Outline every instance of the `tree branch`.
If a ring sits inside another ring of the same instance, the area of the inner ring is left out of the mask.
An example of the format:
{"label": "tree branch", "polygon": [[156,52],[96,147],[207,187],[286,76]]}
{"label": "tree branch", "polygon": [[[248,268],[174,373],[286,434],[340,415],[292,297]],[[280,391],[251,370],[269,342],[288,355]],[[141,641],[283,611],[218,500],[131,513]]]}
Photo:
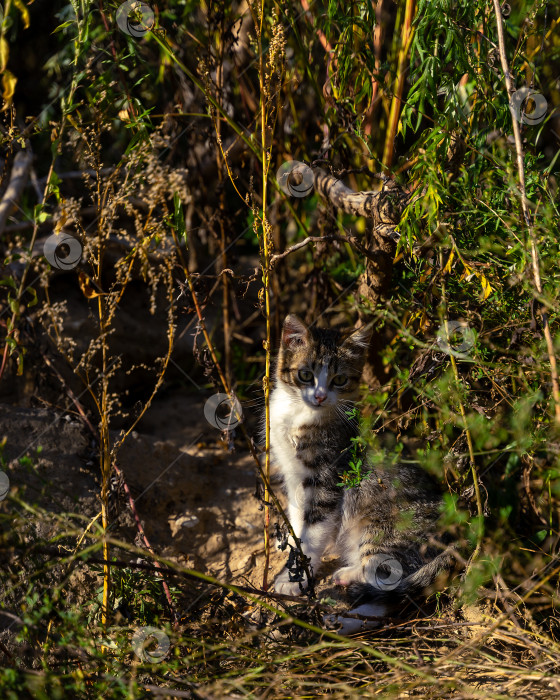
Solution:
{"label": "tree branch", "polygon": [[26,184],[33,157],[32,152],[28,149],[19,151],[15,156],[8,186],[4,194],[0,203],[0,235],[4,230],[8,217],[12,211],[15,204],[20,197]]}
{"label": "tree branch", "polygon": [[355,216],[372,216],[372,211],[379,196],[378,192],[367,191],[363,192],[356,192],[344,185],[340,180],[321,169],[314,169],[315,187],[321,196],[335,207]]}
{"label": "tree branch", "polygon": [[[371,191],[355,192],[344,185],[341,181],[322,170],[314,169],[315,188],[323,198],[337,208],[356,216],[365,216],[368,220],[363,243],[358,243],[349,233],[349,242],[361,252],[366,261],[365,269],[359,280],[357,295],[366,302],[364,306],[360,304],[360,326],[371,319],[371,313],[380,305],[390,289],[397,237],[396,228],[400,221],[402,214],[412,195],[401,188],[395,181],[387,179],[380,190],[376,192]],[[379,355],[379,350],[386,341],[379,334],[373,333],[363,378],[372,388],[382,383],[380,378],[384,370]]]}
{"label": "tree branch", "polygon": [[271,268],[280,260],[292,253],[305,247],[310,243],[321,242],[339,242],[348,243],[353,246],[368,259],[372,261],[376,261],[376,256],[362,246],[355,236],[349,235],[345,236],[331,234],[323,236],[310,236],[287,249],[282,253],[273,255],[270,260],[270,264]]}

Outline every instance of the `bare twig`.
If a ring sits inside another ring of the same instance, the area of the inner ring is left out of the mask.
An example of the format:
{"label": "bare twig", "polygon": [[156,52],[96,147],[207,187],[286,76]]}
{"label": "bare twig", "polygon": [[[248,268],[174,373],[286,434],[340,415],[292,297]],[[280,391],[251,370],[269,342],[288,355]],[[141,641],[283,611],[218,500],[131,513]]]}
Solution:
{"label": "bare twig", "polygon": [[[382,50],[385,32],[385,27],[383,21],[383,15],[386,10],[386,6],[387,0],[377,0],[375,8],[376,20],[374,34],[375,71],[379,72],[381,65],[381,60]],[[374,128],[374,116],[377,109],[381,102],[378,98],[379,92],[379,84],[376,78],[372,78],[372,95],[368,109],[365,116],[365,124],[364,131],[367,136],[371,136]]]}
{"label": "bare twig", "polygon": [[[159,574],[180,577],[200,582],[200,577],[185,571],[176,570],[170,567],[162,566],[154,557],[153,564],[117,559],[106,560],[102,558],[89,556],[86,558],[75,559],[77,563],[89,564],[93,563],[121,569],[127,568]],[[273,600],[301,603],[308,603],[306,595],[291,595],[276,593],[269,590],[265,591],[253,586],[243,586],[235,583],[236,592],[260,596]],[[35,551],[55,557],[62,557],[60,549],[45,547],[36,547]],[[223,587],[219,581],[207,580],[207,584],[214,587]],[[328,606],[322,606],[315,601],[314,606],[328,610]],[[154,552],[148,547],[151,554],[155,557]]]}
{"label": "bare twig", "polygon": [[[98,171],[90,169],[78,170],[57,173],[57,178],[60,180],[83,180],[85,176],[90,176],[96,178],[102,176],[109,175],[114,171],[114,167],[105,167]],[[42,187],[47,183],[47,176],[38,179],[37,181]]]}
{"label": "bare twig", "polygon": [[[334,56],[334,50],[323,31],[319,28],[316,28],[316,33],[319,40],[325,51],[329,56],[329,61],[332,60],[334,66],[336,69],[336,59]],[[310,7],[308,0],[300,0],[301,5],[305,13],[305,18],[311,23],[313,22],[309,13]]]}
{"label": "bare twig", "polygon": [[292,253],[297,251],[305,247],[310,243],[319,242],[325,242],[340,241],[344,240],[343,237],[334,235],[328,235],[324,236],[310,236],[288,248],[283,253],[275,254],[271,257],[270,261],[271,267],[275,265],[275,263]]}
{"label": "bare twig", "polygon": [[376,256],[361,245],[355,237],[350,235],[346,236],[331,234],[323,236],[310,236],[287,249],[282,253],[273,255],[270,260],[271,268],[280,260],[292,253],[297,251],[305,247],[310,243],[323,242],[339,242],[348,243],[352,245],[362,254],[367,258],[373,261],[376,260]]}
{"label": "bare twig", "polygon": [[[121,479],[123,486],[127,496],[130,509],[132,513],[139,533],[147,549],[153,556],[154,552],[146,535],[141,521],[137,512],[135,502],[127,483],[122,472],[115,462],[112,466]],[[154,558],[154,565],[158,574],[162,580],[162,584],[169,606],[172,615],[174,620],[174,626],[178,625],[178,617],[174,607],[170,592],[168,585],[159,569],[161,569],[161,565]],[[103,561],[104,567],[108,563]]]}

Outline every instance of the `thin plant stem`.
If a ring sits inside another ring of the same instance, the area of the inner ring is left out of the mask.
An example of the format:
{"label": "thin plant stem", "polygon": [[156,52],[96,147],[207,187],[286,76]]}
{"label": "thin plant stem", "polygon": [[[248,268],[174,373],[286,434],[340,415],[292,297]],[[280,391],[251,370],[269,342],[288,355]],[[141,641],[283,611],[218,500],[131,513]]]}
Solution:
{"label": "thin plant stem", "polygon": [[261,132],[261,140],[263,175],[262,180],[262,278],[264,294],[266,326],[265,350],[266,354],[265,367],[265,375],[263,379],[263,388],[265,403],[265,472],[266,476],[264,498],[265,505],[264,518],[264,534],[265,560],[262,589],[266,591],[268,587],[268,572],[270,557],[270,515],[268,485],[270,477],[270,357],[271,336],[270,315],[270,292],[269,288],[270,274],[270,250],[271,230],[266,213],[268,189],[268,172],[270,165],[270,151],[266,149],[267,109],[267,90],[265,84],[265,74],[264,57],[262,49],[262,36],[264,16],[264,1],[260,8],[260,24],[258,32],[259,51],[260,57],[259,68]]}
{"label": "thin plant stem", "polygon": [[264,525],[263,529],[265,556],[262,587],[265,592],[268,588],[268,572],[270,560],[270,510],[269,506],[270,456],[270,361],[271,339],[270,308],[270,261],[271,227],[266,214],[268,191],[268,182],[271,154],[267,146],[268,107],[271,86],[267,82],[263,44],[263,32],[265,12],[263,2],[250,2],[249,6],[254,21],[259,58],[259,76],[260,98],[259,108],[260,124],[260,160],[262,164],[262,208],[260,213],[262,282],[263,286],[259,295],[264,306],[266,330],[264,345],[266,355],[265,360],[265,375],[263,379],[263,388],[265,412],[265,446],[264,485]]}
{"label": "thin plant stem", "polygon": [[[542,287],[538,249],[526,193],[524,166],[524,155],[518,116],[512,98],[515,91],[515,87],[509,66],[505,48],[505,39],[500,4],[498,0],[493,0],[498,38],[498,46],[501,64],[508,97],[509,106],[512,118],[512,125],[516,151],[516,157],[519,180],[519,188],[521,195],[521,206],[530,241],[533,279],[537,294],[541,297],[543,292]],[[553,340],[549,324],[548,313],[543,310],[542,315],[543,327],[550,367],[556,426],[560,430],[560,384]]]}
{"label": "thin plant stem", "polygon": [[[220,272],[227,268],[227,256],[226,235],[224,222],[226,214],[223,169],[226,159],[221,147],[216,150],[217,172],[220,193],[219,200],[220,214],[219,218],[221,255],[219,264]],[[227,382],[231,385],[231,332],[229,308],[229,279],[225,273],[222,277],[222,304],[224,351],[224,369]],[[224,38],[223,40],[224,28],[223,23],[225,18],[223,15],[221,30],[218,36],[218,61],[216,69],[216,76],[217,90],[216,101],[221,104],[223,84]],[[218,143],[222,144],[221,133],[221,120],[217,117],[214,124]]]}
{"label": "thin plant stem", "polygon": [[[459,374],[455,357],[451,351],[449,355],[455,382],[457,389],[457,399],[459,404],[460,412],[466,437],[469,457],[469,463],[472,476],[477,508],[477,514],[479,521],[479,526],[477,534],[477,542],[466,569],[465,576],[468,574],[473,564],[479,556],[482,545],[482,537],[483,531],[482,526],[484,515],[482,500],[480,490],[478,473],[475,459],[473,442],[471,432],[469,428],[465,408],[461,396],[461,391],[462,383]],[[450,345],[447,306],[445,281],[442,274],[441,288],[442,298],[442,303],[444,311],[444,322],[446,342],[448,349]],[[443,256],[441,248],[439,252],[440,267],[443,271]]]}
{"label": "thin plant stem", "polygon": [[[309,583],[309,595],[314,596],[313,580],[305,557],[302,552],[300,540],[296,535],[290,522],[279,500],[270,485],[270,479],[262,465],[253,441],[246,429],[241,417],[238,413],[234,395],[218,360],[215,349],[208,332],[194,286],[193,279],[179,246],[175,231],[171,230],[178,252],[178,257],[182,267],[193,302],[199,325],[215,368],[217,372],[224,391],[230,399],[231,409],[236,412],[236,417],[239,422],[237,426],[242,433],[264,484],[267,496],[273,504],[285,524],[292,539],[302,558],[302,565]],[[185,242],[188,246],[188,241],[185,233]]]}
{"label": "thin plant stem", "polygon": [[[105,305],[104,298],[100,295],[98,299],[99,324],[102,352],[102,375],[101,387],[100,444],[101,495],[102,523],[104,534],[108,528],[108,494],[111,462],[110,457],[110,442],[107,411],[108,388],[107,371],[107,345],[105,323]],[[106,627],[108,615],[108,604],[110,589],[110,568],[104,564],[103,571],[102,625]],[[107,540],[103,538],[103,558],[109,561],[109,546]],[[99,258],[100,262],[102,258],[101,252]]]}
{"label": "thin plant stem", "polygon": [[[116,463],[113,463],[113,467],[121,479],[136,526],[139,533],[148,551],[153,555],[154,551],[147,537],[137,510],[135,502],[128,485],[124,478],[124,475]],[[154,559],[154,565],[157,570],[156,573],[161,579],[163,587],[174,623],[175,628],[178,624],[178,617],[173,602],[168,584],[163,575],[159,570],[162,566]],[[103,567],[110,565],[106,560]]]}

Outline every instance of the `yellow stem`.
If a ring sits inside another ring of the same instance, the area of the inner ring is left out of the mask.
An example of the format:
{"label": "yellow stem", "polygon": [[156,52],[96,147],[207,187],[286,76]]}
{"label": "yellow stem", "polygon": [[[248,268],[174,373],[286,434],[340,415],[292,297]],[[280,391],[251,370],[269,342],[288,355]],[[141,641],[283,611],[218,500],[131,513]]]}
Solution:
{"label": "yellow stem", "polygon": [[268,172],[270,164],[270,154],[267,150],[267,136],[266,132],[267,118],[267,91],[265,79],[264,53],[262,49],[262,36],[264,17],[264,0],[260,8],[260,21],[258,27],[259,65],[261,140],[261,148],[263,172],[262,183],[262,277],[264,293],[266,328],[265,350],[266,354],[265,367],[265,375],[263,379],[263,386],[265,405],[265,463],[264,472],[266,476],[264,490],[264,535],[265,561],[262,588],[266,591],[268,587],[268,572],[270,557],[270,539],[269,528],[270,524],[269,491],[268,487],[270,476],[270,408],[269,404],[270,390],[270,346],[271,342],[269,281],[270,265],[270,227],[266,215]]}
{"label": "yellow stem", "polygon": [[[98,309],[100,329],[100,335],[102,342],[102,383],[100,426],[100,460],[101,482],[101,497],[102,525],[104,533],[103,546],[103,557],[105,561],[109,562],[109,547],[105,537],[108,527],[108,496],[110,471],[109,434],[107,419],[107,380],[106,376],[107,366],[107,347],[105,329],[105,303],[103,297],[98,296]],[[110,585],[110,569],[108,564],[104,564],[103,569],[102,625],[105,629],[107,624],[108,616]],[[98,269],[98,278],[100,278],[101,269]],[[101,261],[102,255],[100,250],[99,260]]]}
{"label": "yellow stem", "polygon": [[406,75],[406,62],[414,31],[412,27],[415,11],[415,0],[406,0],[405,16],[403,23],[401,39],[401,48],[399,54],[395,94],[392,101],[389,117],[387,135],[385,143],[383,158],[383,164],[387,169],[391,167],[392,163],[395,138],[396,138]]}
{"label": "yellow stem", "polygon": [[[455,382],[457,389],[457,396],[464,429],[466,435],[471,473],[472,476],[477,508],[477,513],[479,520],[479,528],[477,534],[477,543],[468,563],[465,575],[467,575],[481,551],[483,529],[482,531],[483,513],[483,508],[478,476],[471,433],[468,424],[465,408],[460,395],[461,386],[462,386],[454,354],[449,354]],[[442,296],[442,304],[445,311],[444,321],[446,342],[448,347],[450,346],[445,283],[442,275],[442,282],[441,286]],[[440,269],[443,269],[443,256],[440,249]]]}

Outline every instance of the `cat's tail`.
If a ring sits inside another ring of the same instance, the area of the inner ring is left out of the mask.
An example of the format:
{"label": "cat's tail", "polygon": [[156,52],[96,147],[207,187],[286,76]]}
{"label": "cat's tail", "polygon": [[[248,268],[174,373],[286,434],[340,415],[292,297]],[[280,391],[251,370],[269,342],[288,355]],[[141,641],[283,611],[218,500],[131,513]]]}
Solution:
{"label": "cat's tail", "polygon": [[434,558],[407,576],[403,576],[403,570],[399,560],[385,554],[377,554],[372,557],[364,569],[366,582],[352,582],[348,588],[349,595],[356,603],[369,602],[397,604],[422,593],[435,582],[439,575],[454,568],[456,561],[453,547],[449,547]]}
{"label": "cat's tail", "polygon": [[345,614],[325,616],[323,620],[326,626],[344,636],[377,628],[383,624],[383,619],[398,609],[399,605],[416,595],[420,595],[433,584],[441,573],[452,570],[456,562],[452,547],[448,547],[445,551],[406,577],[402,576],[402,567],[397,560],[386,554],[375,554],[365,568],[366,582],[352,582],[348,587],[349,596],[353,601],[354,607]]}

